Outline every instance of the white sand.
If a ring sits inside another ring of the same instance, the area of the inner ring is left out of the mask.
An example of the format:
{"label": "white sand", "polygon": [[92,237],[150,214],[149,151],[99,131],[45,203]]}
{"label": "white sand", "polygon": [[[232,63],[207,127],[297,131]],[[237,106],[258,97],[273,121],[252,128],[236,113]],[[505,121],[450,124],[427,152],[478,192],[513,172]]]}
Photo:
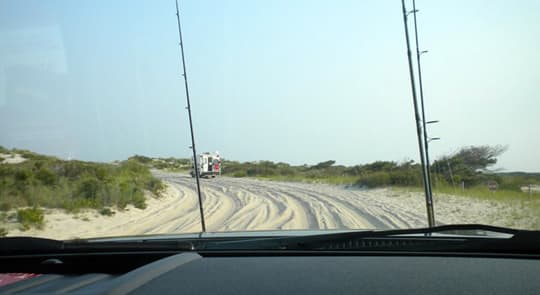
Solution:
{"label": "white sand", "polygon": [[26,161],[25,157],[24,159],[20,154],[8,154],[0,153],[0,164],[17,164]]}
{"label": "white sand", "polygon": [[[425,227],[426,223],[424,198],[422,193],[379,189],[371,190],[349,189],[337,186],[318,184],[271,182],[239,178],[220,177],[213,179],[202,179],[201,183],[203,194],[207,231],[227,231],[295,229],[379,229]],[[129,235],[196,232],[200,231],[199,212],[194,179],[184,174],[172,173],[157,173],[168,185],[167,193],[159,199],[149,197],[147,201],[148,207],[144,210],[130,207],[111,216],[103,216],[92,210],[75,215],[68,214],[60,210],[47,210],[45,219],[46,224],[43,230],[34,229],[26,231],[15,229],[9,231],[10,236],[24,235],[63,239]],[[527,208],[522,204],[511,205],[500,203],[446,195],[442,196],[435,195],[435,210],[438,223],[483,223],[495,225],[527,228],[536,225],[539,219],[535,216],[527,216]]]}

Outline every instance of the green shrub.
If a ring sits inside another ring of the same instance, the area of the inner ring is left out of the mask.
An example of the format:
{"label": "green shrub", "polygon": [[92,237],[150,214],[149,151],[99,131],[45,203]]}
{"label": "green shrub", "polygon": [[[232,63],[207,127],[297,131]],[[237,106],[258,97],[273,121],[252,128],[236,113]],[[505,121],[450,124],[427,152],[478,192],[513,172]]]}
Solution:
{"label": "green shrub", "polygon": [[421,186],[423,182],[422,183],[421,175],[420,171],[397,171],[395,172],[391,172],[390,175],[390,183],[391,185],[402,186]]}
{"label": "green shrub", "polygon": [[84,198],[89,199],[96,199],[100,186],[100,182],[95,178],[85,178],[87,179],[83,179],[79,185],[78,193]]}
{"label": "green shrub", "polygon": [[238,171],[234,173],[233,176],[234,177],[246,177],[247,175],[248,174],[244,171]]}
{"label": "green shrub", "polygon": [[499,184],[499,189],[508,190],[510,191],[521,192],[521,187],[528,186],[529,183],[532,183],[526,180],[529,180],[523,177],[518,177],[508,176],[503,178],[498,182]]}
{"label": "green shrub", "polygon": [[148,180],[146,184],[146,189],[150,191],[156,195],[159,196],[161,193],[165,188],[165,187],[162,181],[158,179],[154,178],[152,178]]}
{"label": "green shrub", "polygon": [[132,198],[131,202],[134,206],[135,207],[139,209],[146,209],[147,205],[146,204],[146,200],[143,193],[135,193]]}
{"label": "green shrub", "polygon": [[369,188],[384,186],[387,186],[391,184],[391,181],[390,174],[386,172],[373,172],[375,173],[368,174],[360,177],[356,183],[356,184],[361,186],[365,186]]}
{"label": "green shrub", "polygon": [[0,228],[0,237],[3,237],[7,235],[8,233],[8,231],[4,228]]}
{"label": "green shrub", "polygon": [[94,168],[94,173],[97,179],[103,182],[106,182],[110,180],[109,177],[109,171],[104,167],[99,166]]}
{"label": "green shrub", "polygon": [[21,209],[17,210],[17,221],[22,224],[23,228],[26,230],[32,227],[41,228],[43,227],[44,221],[44,215],[43,210],[36,208],[29,208],[25,209]]}
{"label": "green shrub", "polygon": [[10,208],[12,208],[10,203],[4,202],[0,204],[0,211],[8,211],[12,209]]}
{"label": "green shrub", "polygon": [[121,163],[121,169],[123,169],[129,172],[139,174],[144,174],[149,173],[148,168],[136,161],[132,160],[128,160]]}
{"label": "green shrub", "polygon": [[35,175],[35,177],[45,185],[50,185],[48,186],[55,185],[57,182],[57,176],[54,172],[49,169],[43,167],[39,169]]}
{"label": "green shrub", "polygon": [[63,163],[60,175],[72,179],[80,177],[81,174],[87,170],[85,167],[83,162],[79,161],[67,161]]}
{"label": "green shrub", "polygon": [[30,170],[26,169],[20,169],[15,172],[14,177],[15,181],[21,183],[28,183],[30,180],[32,176],[32,172]]}
{"label": "green shrub", "polygon": [[8,178],[6,177],[11,177],[14,173],[12,165],[1,165],[0,163],[0,178],[3,182],[4,181]]}
{"label": "green shrub", "polygon": [[104,208],[100,209],[99,212],[102,215],[107,216],[111,216],[115,214],[116,213],[109,208],[107,207]]}
{"label": "green shrub", "polygon": [[148,163],[152,162],[152,159],[148,157],[139,155],[135,155],[127,159],[129,160],[133,160],[144,164],[148,164]]}

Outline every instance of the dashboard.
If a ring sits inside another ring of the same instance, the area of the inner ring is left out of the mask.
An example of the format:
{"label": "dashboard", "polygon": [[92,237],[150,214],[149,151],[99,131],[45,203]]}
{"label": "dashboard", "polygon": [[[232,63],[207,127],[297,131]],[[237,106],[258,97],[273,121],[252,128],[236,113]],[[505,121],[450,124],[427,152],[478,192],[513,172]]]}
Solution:
{"label": "dashboard", "polygon": [[[540,288],[540,260],[528,257],[486,257],[443,255],[364,254],[336,253],[289,253],[283,256],[276,253],[210,253],[185,252],[160,258],[120,273],[114,257],[101,261],[101,268],[89,268],[90,272],[85,272],[83,267],[57,273],[52,272],[1,287],[0,294],[47,294],[51,293],[96,294],[304,294],[540,294]],[[56,260],[46,259],[44,264],[54,261],[51,265],[66,263],[72,258],[67,256]],[[77,263],[89,263],[93,256],[88,256]]]}

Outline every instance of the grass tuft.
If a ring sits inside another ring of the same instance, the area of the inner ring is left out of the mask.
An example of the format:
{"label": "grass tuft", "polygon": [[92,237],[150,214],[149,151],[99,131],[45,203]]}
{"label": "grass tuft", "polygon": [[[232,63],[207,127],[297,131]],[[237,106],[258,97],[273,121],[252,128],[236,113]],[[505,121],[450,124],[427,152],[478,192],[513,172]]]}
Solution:
{"label": "grass tuft", "polygon": [[44,222],[44,215],[43,210],[36,208],[29,208],[25,209],[17,209],[17,220],[22,226],[25,231],[33,227],[40,229],[43,228]]}

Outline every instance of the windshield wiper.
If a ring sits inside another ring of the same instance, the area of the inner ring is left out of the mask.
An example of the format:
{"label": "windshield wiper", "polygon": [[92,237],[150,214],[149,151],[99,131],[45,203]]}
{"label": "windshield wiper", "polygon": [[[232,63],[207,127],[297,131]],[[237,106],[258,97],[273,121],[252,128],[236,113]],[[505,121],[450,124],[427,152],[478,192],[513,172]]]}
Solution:
{"label": "windshield wiper", "polygon": [[521,230],[477,224],[465,224],[461,225],[446,225],[428,228],[391,230],[379,231],[353,231],[296,237],[259,238],[231,241],[208,242],[203,249],[208,250],[332,250],[355,250],[429,251],[486,252],[540,254],[540,232]]}

